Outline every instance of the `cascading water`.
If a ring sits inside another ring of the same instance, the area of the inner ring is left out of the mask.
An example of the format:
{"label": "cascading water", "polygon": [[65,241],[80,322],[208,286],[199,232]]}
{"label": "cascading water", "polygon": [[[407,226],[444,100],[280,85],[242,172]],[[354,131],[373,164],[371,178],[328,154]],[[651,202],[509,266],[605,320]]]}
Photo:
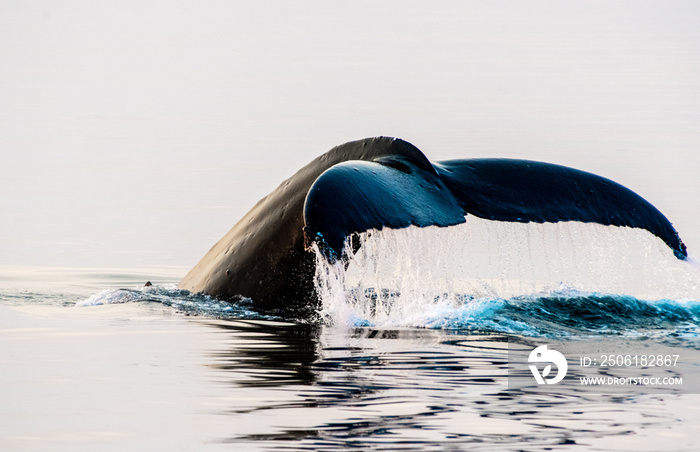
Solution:
{"label": "cascading water", "polygon": [[[687,320],[694,323],[700,292],[700,270],[689,261],[679,261],[663,242],[645,230],[569,222],[565,223],[528,224],[489,221],[470,216],[465,224],[444,228],[434,227],[371,231],[359,235],[359,249],[330,264],[316,248],[316,286],[321,302],[321,315],[326,323],[345,325],[451,327],[471,327],[524,332],[533,319],[511,314],[525,306],[528,310],[539,303],[545,311],[552,300],[571,299],[571,305],[590,302],[598,309],[618,309],[603,301],[609,298],[624,305],[629,299],[645,303],[671,303],[676,308],[688,311]],[[348,241],[345,250],[353,250]]]}

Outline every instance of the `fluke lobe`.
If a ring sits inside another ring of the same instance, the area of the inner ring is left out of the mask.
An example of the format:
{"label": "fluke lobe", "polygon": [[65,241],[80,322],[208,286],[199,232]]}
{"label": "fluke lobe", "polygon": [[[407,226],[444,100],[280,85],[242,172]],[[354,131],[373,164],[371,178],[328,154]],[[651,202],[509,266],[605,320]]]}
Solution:
{"label": "fluke lobe", "polygon": [[315,256],[306,248],[310,241],[317,241],[328,258],[333,259],[342,254],[346,237],[372,229],[457,225],[464,222],[468,214],[491,220],[517,222],[547,222],[576,221],[646,229],[665,242],[679,259],[687,258],[686,248],[668,219],[652,205],[634,192],[611,180],[589,173],[553,164],[523,160],[503,159],[466,159],[431,163],[422,152],[408,142],[396,138],[378,137],[351,142],[335,147],[306,165],[253,207],[202,259],[180,282],[179,287],[225,299],[241,296],[251,298],[257,308],[289,308],[314,304],[316,297],[314,286]]}

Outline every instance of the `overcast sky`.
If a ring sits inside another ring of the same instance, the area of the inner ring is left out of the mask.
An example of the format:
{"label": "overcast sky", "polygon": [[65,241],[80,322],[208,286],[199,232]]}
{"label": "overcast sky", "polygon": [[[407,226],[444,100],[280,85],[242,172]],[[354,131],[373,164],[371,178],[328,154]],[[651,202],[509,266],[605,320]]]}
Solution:
{"label": "overcast sky", "polygon": [[700,249],[700,35],[698,2],[396,2],[64,1],[7,1],[0,2],[0,213],[0,264],[116,267],[192,265],[260,198],[317,155],[343,142],[375,135],[399,136],[417,145],[432,160],[475,157],[510,157],[552,161],[614,178],[646,198],[670,218],[692,251]]}

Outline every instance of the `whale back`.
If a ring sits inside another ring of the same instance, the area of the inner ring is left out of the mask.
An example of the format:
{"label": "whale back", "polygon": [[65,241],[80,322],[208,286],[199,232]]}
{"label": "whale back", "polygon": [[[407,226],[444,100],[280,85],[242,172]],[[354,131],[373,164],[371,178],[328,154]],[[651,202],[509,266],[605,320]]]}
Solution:
{"label": "whale back", "polygon": [[303,206],[309,190],[318,177],[329,168],[346,161],[372,161],[384,157],[406,161],[430,173],[435,171],[425,155],[413,145],[403,140],[386,137],[377,137],[350,142],[336,147],[315,159],[281,184],[272,192],[257,203],[223,238],[219,240],[179,283],[179,287],[194,292],[202,292],[219,298],[228,299],[239,296],[251,298],[257,306],[264,308],[309,304],[315,301],[313,278],[315,266],[314,256],[304,250],[304,229]]}

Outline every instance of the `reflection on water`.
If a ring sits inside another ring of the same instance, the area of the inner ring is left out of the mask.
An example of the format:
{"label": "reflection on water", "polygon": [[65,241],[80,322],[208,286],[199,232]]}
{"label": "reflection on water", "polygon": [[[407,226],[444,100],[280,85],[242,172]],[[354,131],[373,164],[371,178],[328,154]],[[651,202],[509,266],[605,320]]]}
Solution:
{"label": "reflection on water", "polygon": [[567,446],[584,445],[606,451],[613,443],[618,450],[642,442],[644,450],[665,449],[663,440],[655,439],[658,433],[673,434],[680,446],[698,422],[679,422],[683,415],[670,408],[685,396],[671,393],[651,395],[628,394],[602,395],[593,391],[541,392],[507,389],[507,340],[527,343],[526,339],[503,335],[453,332],[419,329],[336,328],[262,321],[217,321],[209,322],[225,335],[228,349],[212,354],[213,367],[225,371],[227,391],[232,391],[230,415],[233,434],[221,442],[265,448],[305,450],[337,450],[349,448],[446,450],[466,447],[491,450],[519,450],[544,447],[559,450]]}
{"label": "reflection on water", "polygon": [[314,376],[309,367],[317,360],[316,345],[316,328],[307,324],[289,324],[269,322],[239,320],[235,321],[212,323],[218,328],[227,333],[229,350],[218,352],[213,355],[216,368],[226,370],[236,385],[244,387],[274,387],[299,384],[313,384]]}
{"label": "reflection on water", "polygon": [[[700,396],[671,390],[644,395],[635,390],[606,395],[591,389],[575,390],[556,385],[548,392],[510,386],[507,376],[509,351],[515,346],[526,351],[544,337],[471,329],[392,328],[331,326],[266,319],[231,317],[202,300],[156,288],[105,291],[81,307],[65,307],[67,288],[32,296],[20,305],[21,290],[0,293],[0,361],[6,363],[1,374],[0,450],[5,443],[13,450],[84,450],[133,449],[135,445],[207,447],[213,450],[343,450],[354,448],[365,450],[529,450],[583,448],[590,450],[695,450],[695,435],[700,425]],[[642,315],[637,335],[616,335],[631,343],[662,343],[677,350],[691,367],[683,369],[683,377],[697,379],[696,337],[688,334],[671,342],[665,333],[658,337]],[[576,335],[546,339],[586,347],[585,336],[611,337],[615,334],[575,329]],[[555,304],[533,302],[537,315],[520,317],[529,323],[548,313],[561,320]],[[662,331],[683,331],[684,317]],[[209,315],[198,315],[195,307],[206,308]],[[516,305],[519,314],[525,305]]]}
{"label": "reflection on water", "polygon": [[[246,303],[222,305],[215,300],[162,286],[154,278],[155,286],[99,290],[110,285],[52,285],[47,289],[22,286],[1,289],[0,360],[7,364],[0,376],[4,407],[0,404],[0,450],[3,441],[33,450],[31,444],[53,450],[105,450],[106,445],[126,450],[149,441],[155,445],[204,445],[215,450],[345,450],[351,448],[366,450],[564,450],[577,447],[589,450],[695,450],[695,434],[700,426],[700,396],[671,390],[644,395],[634,390],[606,395],[592,389],[573,390],[557,384],[547,392],[528,387],[513,389],[507,378],[509,350],[515,346],[526,351],[544,339],[585,347],[593,339],[620,338],[630,343],[653,344],[674,348],[690,366],[682,369],[682,377],[697,380],[697,318],[698,304],[671,300],[653,304],[625,297],[577,296],[482,301],[488,309],[455,318],[451,329],[408,327],[378,327],[293,323],[249,313]],[[525,335],[504,327],[516,322],[542,334]],[[142,281],[152,276],[134,275],[119,280]],[[572,334],[548,334],[566,330]]]}

